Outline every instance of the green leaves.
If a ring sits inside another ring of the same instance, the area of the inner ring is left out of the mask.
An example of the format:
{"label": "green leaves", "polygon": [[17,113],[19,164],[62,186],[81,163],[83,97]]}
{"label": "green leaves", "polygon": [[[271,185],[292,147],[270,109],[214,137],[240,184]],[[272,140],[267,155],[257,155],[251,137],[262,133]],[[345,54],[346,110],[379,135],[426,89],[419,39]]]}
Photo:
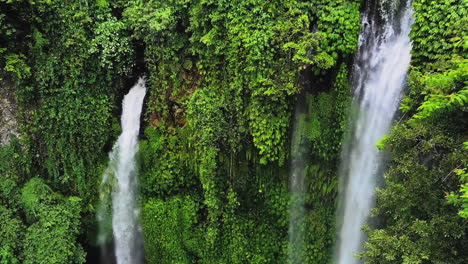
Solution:
{"label": "green leaves", "polygon": [[26,57],[24,55],[20,54],[10,54],[5,56],[6,63],[4,69],[5,71],[10,73],[17,82],[20,82],[30,77],[31,75],[31,69],[25,62]]}
{"label": "green leaves", "polygon": [[[460,185],[460,189],[455,192],[451,192],[446,196],[448,203],[460,208],[458,215],[464,218],[468,218],[468,169],[466,168],[466,164],[464,164],[465,168],[461,168],[460,169],[461,165],[456,168],[449,173],[454,174],[459,178]],[[468,148],[468,141],[463,143],[464,147],[464,151],[466,155]]]}
{"label": "green leaves", "polygon": [[[81,205],[81,199],[74,197],[65,198],[53,192],[51,188],[40,178],[33,178],[25,184],[21,191],[21,204],[23,211],[26,215],[26,222],[27,226],[20,222],[16,217],[10,216],[11,220],[3,222],[5,214],[4,208],[0,204],[0,218],[5,225],[2,229],[3,234],[0,234],[0,241],[3,246],[0,250],[0,260],[9,263],[17,263],[18,259],[22,260],[22,263],[40,263],[44,264],[49,263],[63,264],[72,263],[85,263],[85,253],[76,240],[79,233]],[[14,235],[14,240],[8,241],[10,238],[8,232],[13,229],[17,229]],[[22,244],[20,248],[14,244]]]}
{"label": "green leaves", "polygon": [[134,57],[130,35],[126,32],[127,28],[127,25],[108,14],[105,20],[101,23],[97,23],[97,26],[95,30],[95,38],[90,42],[91,47],[89,52],[94,55],[94,54],[100,56],[100,66],[106,70],[110,70],[116,67],[115,71],[120,74],[127,74],[130,72]]}
{"label": "green leaves", "polygon": [[323,39],[320,43],[320,48],[333,58],[333,64],[335,64],[339,58],[339,56],[344,57],[354,55],[357,48],[357,41],[360,28],[360,1],[348,1],[344,0],[330,1],[325,1],[321,0],[316,2],[317,7],[318,29],[322,33]]}
{"label": "green leaves", "polygon": [[151,199],[144,204],[142,210],[142,223],[145,239],[145,244],[147,255],[147,261],[150,263],[185,263],[187,264],[195,262],[194,254],[200,254],[201,247],[200,246],[203,242],[199,232],[195,230],[198,220],[197,211],[199,210],[198,205],[190,196],[176,196],[165,201],[157,199]]}
{"label": "green leaves", "polygon": [[[421,67],[423,62],[432,62],[437,60],[450,59],[453,54],[463,55],[466,50],[466,30],[468,21],[467,17],[468,11],[465,1],[456,0],[432,1],[419,0],[412,3],[415,10],[416,20],[411,33],[411,37],[413,41],[413,59],[417,61]],[[425,67],[430,66],[430,64],[423,66]]]}
{"label": "green leaves", "polygon": [[365,251],[359,255],[368,263],[419,263],[445,261],[453,263],[462,262],[465,256],[463,252],[456,249],[467,242],[466,231],[462,219],[457,216],[455,208],[448,205],[444,198],[446,190],[456,190],[458,180],[452,176],[450,170],[466,160],[466,156],[456,154],[458,150],[450,138],[443,137],[444,132],[440,128],[445,126],[440,123],[435,125],[430,123],[416,124],[410,128],[400,125],[395,128],[385,141],[386,150],[390,151],[393,157],[391,165],[385,176],[386,187],[377,191],[377,205],[374,211],[374,216],[378,216],[385,220],[385,226],[369,231],[369,239],[365,246]]}
{"label": "green leaves", "polygon": [[0,263],[5,264],[19,264],[19,258],[22,246],[22,240],[24,236],[25,227],[21,220],[16,216],[15,216],[13,211],[7,208],[0,204]]}
{"label": "green leaves", "polygon": [[[434,118],[437,115],[445,114],[459,110],[463,110],[468,102],[468,81],[466,72],[468,71],[468,60],[465,59],[461,60],[456,58],[452,60],[453,68],[441,73],[432,73],[424,76],[420,82],[425,85],[424,89],[422,93],[426,95],[421,105],[417,108],[417,112],[413,115],[413,119],[409,122],[416,122],[420,119]],[[409,106],[403,106],[403,108],[409,111]],[[412,99],[407,99],[403,102],[408,102]]]}

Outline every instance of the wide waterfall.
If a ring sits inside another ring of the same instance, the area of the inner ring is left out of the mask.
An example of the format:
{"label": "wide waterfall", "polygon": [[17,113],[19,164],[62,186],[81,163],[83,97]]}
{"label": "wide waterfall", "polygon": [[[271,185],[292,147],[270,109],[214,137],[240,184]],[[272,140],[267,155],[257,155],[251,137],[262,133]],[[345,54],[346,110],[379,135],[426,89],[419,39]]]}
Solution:
{"label": "wide waterfall", "polygon": [[[104,244],[107,242],[109,230],[112,229],[115,248],[115,256],[118,264],[135,264],[142,263],[143,258],[141,232],[139,225],[139,213],[137,197],[138,191],[138,186],[136,162],[136,156],[138,149],[138,138],[140,126],[140,119],[144,97],[146,92],[145,83],[144,79],[140,78],[123,99],[123,107],[121,120],[122,132],[109,155],[110,159],[109,165],[103,177],[101,188],[101,207],[98,212],[98,219],[100,226],[100,232],[99,243]],[[106,210],[109,210],[106,201],[111,191],[112,201],[112,215],[106,214]],[[111,218],[112,227],[108,226],[109,218]]]}
{"label": "wide waterfall", "polygon": [[382,169],[383,157],[374,144],[388,133],[401,98],[411,57],[410,52],[412,47],[409,36],[413,19],[413,12],[410,1],[379,1],[378,5],[369,7],[362,21],[362,30],[359,41],[359,50],[356,60],[353,76],[355,95],[354,103],[357,109],[357,115],[352,121],[352,130],[350,139],[342,154],[340,203],[338,213],[338,224],[339,230],[334,263],[345,264],[361,263],[359,259],[354,256],[361,250],[365,237],[362,228],[366,223],[372,208],[375,203],[375,191],[377,184],[383,173]]}

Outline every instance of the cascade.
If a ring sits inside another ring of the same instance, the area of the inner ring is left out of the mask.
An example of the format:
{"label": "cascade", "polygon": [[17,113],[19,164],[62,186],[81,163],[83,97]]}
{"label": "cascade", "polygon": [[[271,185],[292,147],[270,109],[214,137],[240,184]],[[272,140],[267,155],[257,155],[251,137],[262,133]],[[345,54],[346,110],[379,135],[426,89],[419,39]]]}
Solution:
{"label": "cascade", "polygon": [[412,47],[409,35],[413,21],[413,12],[410,0],[403,1],[379,1],[379,4],[369,5],[362,19],[362,29],[359,39],[359,49],[353,70],[354,104],[357,112],[355,117],[351,119],[351,135],[342,153],[342,162],[340,172],[340,202],[337,217],[338,234],[334,257],[334,263],[343,264],[351,264],[360,263],[359,259],[354,255],[362,250],[362,245],[366,238],[362,228],[366,223],[375,202],[375,190],[383,172],[383,157],[375,145],[390,130],[394,116],[398,107],[405,84],[407,70],[409,66],[411,58],[410,52]]}
{"label": "cascade", "polygon": [[305,111],[307,104],[304,100],[306,95],[303,93],[299,95],[294,117],[291,145],[291,157],[289,187],[290,196],[289,211],[289,219],[288,236],[289,240],[288,245],[288,264],[297,264],[304,263],[305,244],[304,237],[304,225],[306,212],[304,207],[306,194],[306,168],[307,160],[306,158],[308,143],[304,141],[306,140],[303,129],[307,121],[305,118],[307,115],[307,111]]}
{"label": "cascade", "polygon": [[100,233],[98,239],[98,243],[102,245],[107,243],[110,231],[112,229],[116,260],[118,264],[135,264],[142,263],[143,258],[141,232],[139,225],[139,213],[137,197],[138,193],[138,186],[136,162],[136,156],[138,149],[138,138],[140,126],[140,118],[144,99],[146,91],[144,78],[140,78],[138,81],[124,97],[122,104],[122,115],[121,120],[122,132],[109,155],[110,161],[107,169],[103,176],[100,193],[101,203],[97,216],[100,227]]}

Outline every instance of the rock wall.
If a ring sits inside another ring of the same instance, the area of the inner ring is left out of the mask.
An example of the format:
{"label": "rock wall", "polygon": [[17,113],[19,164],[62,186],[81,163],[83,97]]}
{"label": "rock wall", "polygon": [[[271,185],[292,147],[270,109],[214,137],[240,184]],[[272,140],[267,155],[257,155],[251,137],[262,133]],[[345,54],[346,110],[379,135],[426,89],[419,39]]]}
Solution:
{"label": "rock wall", "polygon": [[16,96],[14,88],[11,83],[5,80],[1,80],[0,83],[0,146],[4,146],[10,142],[11,135],[19,136],[19,130],[17,121],[18,107],[16,103]]}

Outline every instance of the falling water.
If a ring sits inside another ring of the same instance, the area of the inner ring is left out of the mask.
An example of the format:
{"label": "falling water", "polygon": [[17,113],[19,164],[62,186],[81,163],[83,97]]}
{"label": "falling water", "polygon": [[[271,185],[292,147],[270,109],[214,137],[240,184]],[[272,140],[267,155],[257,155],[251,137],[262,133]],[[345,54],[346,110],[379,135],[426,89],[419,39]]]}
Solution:
{"label": "falling water", "polygon": [[304,263],[305,255],[304,227],[305,221],[305,216],[306,212],[304,207],[306,194],[306,157],[309,145],[307,141],[304,129],[307,124],[307,105],[305,93],[300,93],[298,102],[296,104],[296,109],[294,119],[291,146],[290,183],[289,184],[290,195],[289,214],[289,222],[288,235],[289,239],[288,250],[288,264],[299,264]]}
{"label": "falling water", "polygon": [[365,235],[361,229],[366,222],[374,203],[374,194],[378,179],[381,178],[383,158],[374,144],[388,133],[402,94],[411,57],[410,52],[412,47],[409,36],[410,31],[413,20],[413,12],[410,1],[400,1],[380,1],[377,9],[373,6],[369,7],[363,18],[363,27],[359,40],[359,50],[353,76],[355,88],[355,103],[358,109],[357,117],[353,121],[353,129],[348,147],[342,152],[341,185],[343,189],[338,214],[338,222],[339,230],[334,263],[341,264],[353,264],[361,262],[354,255],[361,250]]}
{"label": "falling water", "polygon": [[140,125],[140,117],[142,109],[143,101],[146,91],[144,79],[140,78],[123,99],[123,108],[121,120],[122,132],[109,155],[110,159],[109,165],[103,177],[101,188],[101,207],[98,213],[98,220],[100,224],[100,235],[98,239],[98,243],[105,244],[110,227],[105,224],[109,222],[109,217],[105,210],[109,207],[106,203],[106,199],[109,195],[109,189],[112,189],[112,229],[115,247],[115,255],[118,264],[135,264],[142,263],[142,249],[141,233],[139,225],[139,210],[137,204],[137,198],[138,184],[136,170],[136,156],[138,149],[138,137]]}

